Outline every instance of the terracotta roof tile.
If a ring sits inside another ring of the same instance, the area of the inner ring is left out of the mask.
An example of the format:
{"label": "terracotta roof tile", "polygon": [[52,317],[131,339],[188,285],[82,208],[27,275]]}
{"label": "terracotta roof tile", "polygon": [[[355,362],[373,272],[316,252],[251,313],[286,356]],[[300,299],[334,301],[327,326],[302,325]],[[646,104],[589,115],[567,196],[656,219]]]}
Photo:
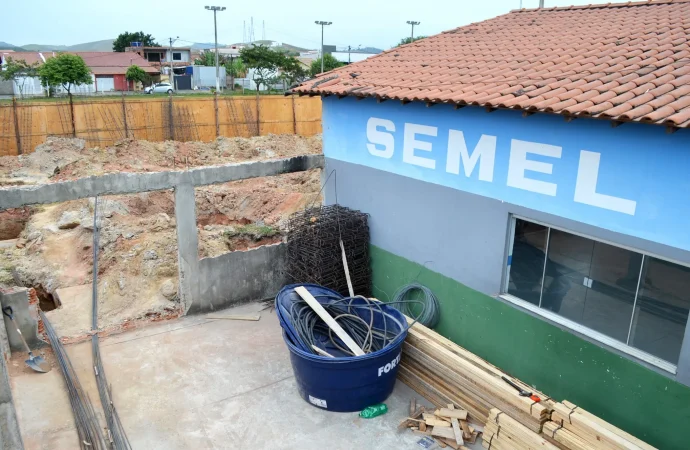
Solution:
{"label": "terracotta roof tile", "polygon": [[348,95],[382,97],[407,101],[424,101],[453,103],[599,117],[620,121],[631,120],[683,127],[690,124],[690,0],[653,0],[648,1],[515,11],[486,21],[472,24],[386,51],[366,60],[328,72],[294,89],[295,93],[317,95]]}

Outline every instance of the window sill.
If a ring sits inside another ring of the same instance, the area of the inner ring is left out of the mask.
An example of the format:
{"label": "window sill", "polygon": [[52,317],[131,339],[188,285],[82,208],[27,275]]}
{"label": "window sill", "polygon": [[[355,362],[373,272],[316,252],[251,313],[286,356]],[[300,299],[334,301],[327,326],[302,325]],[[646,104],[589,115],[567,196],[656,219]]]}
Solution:
{"label": "window sill", "polygon": [[671,374],[675,375],[677,371],[677,366],[645,352],[629,346],[605,335],[558,315],[550,311],[542,309],[533,304],[508,294],[501,294],[500,298],[519,307],[542,317],[553,323],[567,328],[578,334],[582,335],[625,354],[633,358],[663,370]]}

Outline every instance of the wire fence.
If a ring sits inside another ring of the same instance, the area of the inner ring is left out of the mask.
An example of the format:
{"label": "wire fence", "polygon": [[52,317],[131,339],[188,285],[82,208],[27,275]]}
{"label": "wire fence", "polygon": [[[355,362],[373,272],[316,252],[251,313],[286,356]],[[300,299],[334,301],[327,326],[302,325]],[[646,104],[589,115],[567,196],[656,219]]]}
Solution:
{"label": "wire fence", "polygon": [[270,134],[295,134],[310,136],[321,132],[321,101],[319,97],[289,97],[273,95],[225,97],[219,96],[198,98],[190,97],[155,97],[148,99],[135,98],[124,96],[99,100],[92,98],[76,98],[71,102],[67,100],[40,102],[36,101],[24,102],[15,100],[11,103],[0,104],[0,156],[24,154],[31,152],[49,136],[74,137],[85,139],[87,146],[109,146],[122,139],[129,138],[153,141],[175,140],[180,141],[211,141],[218,137],[247,137]]}

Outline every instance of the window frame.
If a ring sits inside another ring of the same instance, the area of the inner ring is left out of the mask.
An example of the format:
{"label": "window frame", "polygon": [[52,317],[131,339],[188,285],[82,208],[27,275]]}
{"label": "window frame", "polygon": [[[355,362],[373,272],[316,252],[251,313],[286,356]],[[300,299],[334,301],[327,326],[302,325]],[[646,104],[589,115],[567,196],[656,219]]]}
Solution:
{"label": "window frame", "polygon": [[[548,228],[547,245],[544,258],[548,258],[548,237],[553,229],[637,253],[642,255],[641,271],[647,257],[651,257],[689,268],[689,264],[636,248],[596,237],[560,226],[553,225],[547,222],[511,213],[509,220],[509,224],[504,261],[503,280],[499,297],[503,300],[540,317],[558,326],[563,327],[577,334],[616,350],[635,359],[651,365],[673,375],[677,375],[678,366],[665,360],[636,348],[583,325],[540,307],[543,288],[540,292],[540,305],[534,304],[508,293],[512,256],[515,234],[516,221],[521,220],[543,226]],[[637,300],[637,294],[633,306],[633,315]],[[638,284],[637,289],[639,293],[640,278],[638,276]],[[632,326],[632,316],[630,326]],[[690,324],[690,319],[686,326]],[[685,344],[684,340],[681,345]]]}
{"label": "window frame", "polygon": [[[173,52],[172,55],[172,60],[175,61],[182,61],[182,52]],[[177,58],[175,57],[178,56]]]}

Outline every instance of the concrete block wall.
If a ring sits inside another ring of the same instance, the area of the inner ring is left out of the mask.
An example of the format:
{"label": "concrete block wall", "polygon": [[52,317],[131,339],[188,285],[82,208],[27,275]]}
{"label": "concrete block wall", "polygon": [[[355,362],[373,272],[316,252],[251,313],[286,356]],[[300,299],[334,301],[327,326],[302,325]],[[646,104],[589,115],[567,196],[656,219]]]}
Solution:
{"label": "concrete block wall", "polygon": [[285,269],[287,260],[287,243],[272,244],[244,251],[237,251],[225,254],[212,258],[204,258],[199,261],[199,302],[191,307],[192,312],[198,307],[204,306],[212,310],[226,308],[235,304],[268,298],[275,296],[280,289],[289,282]]}

